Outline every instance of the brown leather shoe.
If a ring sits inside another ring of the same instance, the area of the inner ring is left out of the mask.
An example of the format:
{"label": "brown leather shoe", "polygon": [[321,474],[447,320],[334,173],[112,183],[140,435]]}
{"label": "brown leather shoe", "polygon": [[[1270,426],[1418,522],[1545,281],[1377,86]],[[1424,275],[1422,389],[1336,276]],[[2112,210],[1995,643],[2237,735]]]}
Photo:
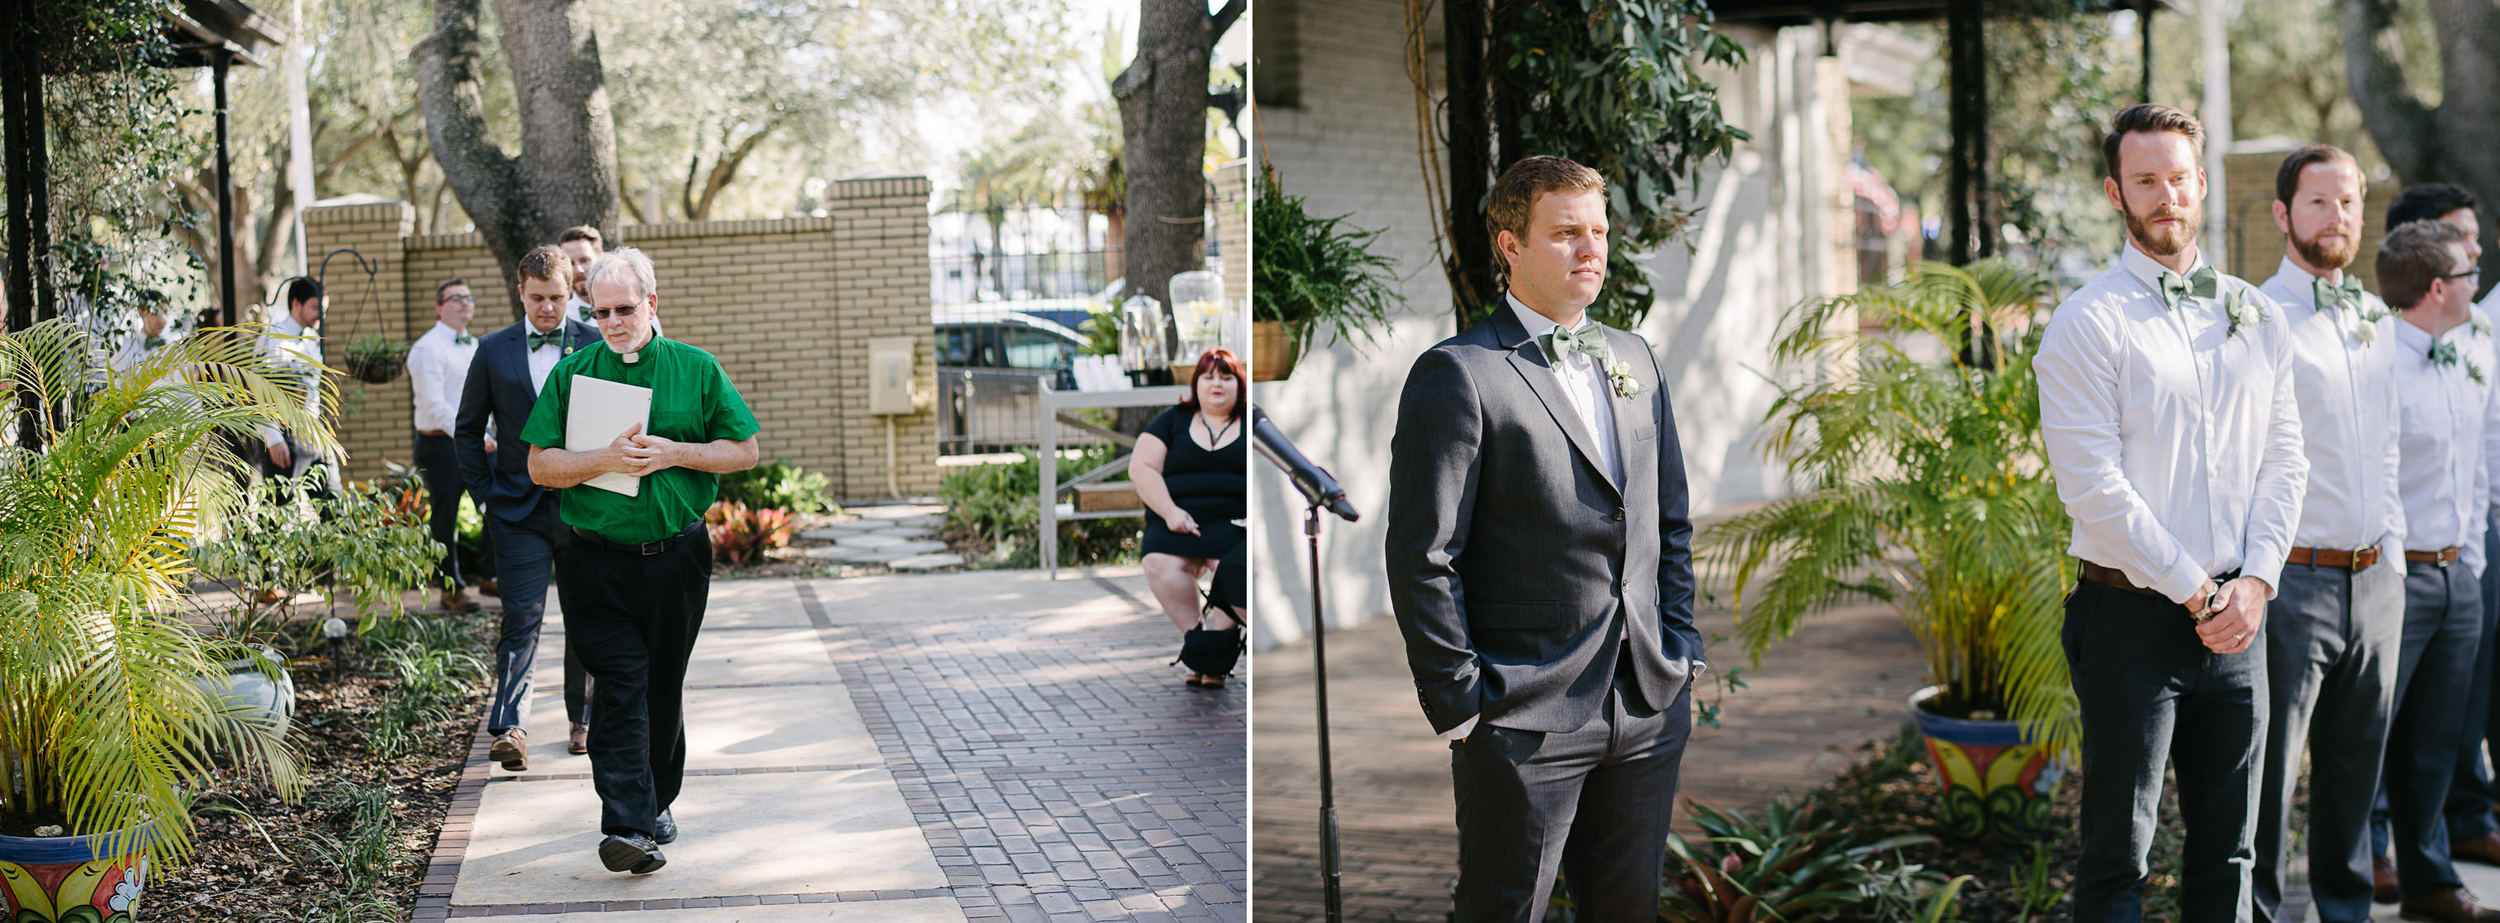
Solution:
{"label": "brown leather shoe", "polygon": [[500,598],[498,581],[493,578],[487,578],[477,583],[477,589],[482,595]]}
{"label": "brown leather shoe", "polygon": [[2452,858],[2487,865],[2500,866],[2500,833],[2488,833],[2483,836],[2465,840],[2452,841]]}
{"label": "brown leather shoe", "polygon": [[2373,856],[2372,863],[2373,897],[2375,902],[2381,904],[2395,904],[2399,902],[2400,896],[2399,878],[2394,864],[2391,859],[2385,856]]}
{"label": "brown leather shoe", "polygon": [[464,592],[456,588],[446,590],[440,595],[439,607],[451,613],[462,614],[473,613],[479,611],[479,605]]}
{"label": "brown leather shoe", "polygon": [[570,728],[570,732],[568,744],[568,753],[576,755],[587,754],[587,738],[589,731],[589,725],[582,722],[572,722]]}
{"label": "brown leather shoe", "polygon": [[2405,920],[2422,921],[2429,923],[2500,923],[2500,912],[2478,906],[2463,887],[2455,887],[2416,897],[2405,897],[2400,904],[2400,917]]}
{"label": "brown leather shoe", "polygon": [[527,770],[527,754],[526,731],[513,727],[496,736],[490,747],[489,758],[500,763],[505,770],[518,772]]}

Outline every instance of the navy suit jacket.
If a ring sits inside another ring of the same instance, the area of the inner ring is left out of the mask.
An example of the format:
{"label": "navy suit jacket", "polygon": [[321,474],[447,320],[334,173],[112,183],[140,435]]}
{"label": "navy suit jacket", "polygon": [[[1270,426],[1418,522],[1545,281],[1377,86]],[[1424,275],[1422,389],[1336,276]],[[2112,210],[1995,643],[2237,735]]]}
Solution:
{"label": "navy suit jacket", "polygon": [[[519,321],[483,337],[467,373],[453,436],[464,481],[485,502],[486,512],[510,523],[527,523],[537,516],[551,492],[532,481],[528,473],[528,450],[520,435],[535,406],[537,394],[530,377],[526,345],[527,321]],[[568,318],[563,328],[571,349],[591,348],[602,341],[595,328]],[[484,449],[483,438],[490,415],[494,423],[499,451],[490,457]]]}

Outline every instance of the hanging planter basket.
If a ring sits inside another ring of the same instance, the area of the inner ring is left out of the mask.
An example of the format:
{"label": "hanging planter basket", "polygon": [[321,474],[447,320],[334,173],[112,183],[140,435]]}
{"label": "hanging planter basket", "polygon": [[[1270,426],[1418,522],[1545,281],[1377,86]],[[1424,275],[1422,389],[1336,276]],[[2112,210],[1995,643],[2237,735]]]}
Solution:
{"label": "hanging planter basket", "polygon": [[406,369],[406,347],[401,344],[360,340],[350,346],[344,361],[346,371],[360,381],[371,384],[384,384],[398,379]]}

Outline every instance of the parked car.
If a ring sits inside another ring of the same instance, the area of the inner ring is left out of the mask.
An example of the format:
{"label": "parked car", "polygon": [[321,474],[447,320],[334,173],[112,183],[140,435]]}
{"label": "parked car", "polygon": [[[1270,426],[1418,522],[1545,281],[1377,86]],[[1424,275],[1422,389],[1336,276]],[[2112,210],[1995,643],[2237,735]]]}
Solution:
{"label": "parked car", "polygon": [[[1019,312],[972,307],[940,310],[934,314],[938,390],[940,453],[953,454],[998,451],[1037,445],[1036,394],[1045,383],[1058,390],[1074,389],[1073,360],[1081,353],[1085,337],[1065,325]],[[1088,444],[1093,438],[1079,431],[1063,430],[1062,445]]]}

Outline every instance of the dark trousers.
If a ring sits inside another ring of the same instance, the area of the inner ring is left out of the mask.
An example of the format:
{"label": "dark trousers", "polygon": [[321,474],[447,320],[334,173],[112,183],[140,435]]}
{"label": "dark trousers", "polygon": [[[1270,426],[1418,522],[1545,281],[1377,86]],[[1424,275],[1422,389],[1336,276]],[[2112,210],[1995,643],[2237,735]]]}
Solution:
{"label": "dark trousers", "polygon": [[706,529],[698,521],[671,538],[668,549],[652,555],[575,535],[559,554],[558,571],[568,638],[594,683],[588,747],[594,786],[602,802],[601,831],[611,835],[651,834],[657,813],[668,809],[680,790],[686,754],[682,704],[684,675],[707,605],[712,550]]}
{"label": "dark trousers", "polygon": [[1583,728],[1567,733],[1546,733],[1479,725],[1467,739],[1451,744],[1460,851],[1454,920],[1529,923],[1543,919],[1557,869],[1564,872],[1583,920],[1646,920],[1656,916],[1665,848],[1682,758],[1691,727],[1689,689],[1664,711],[1645,706],[1630,679],[1618,675],[1602,707]]}
{"label": "dark trousers", "polygon": [[[2500,739],[2500,707],[2493,701],[2500,691],[2492,681],[2496,639],[2500,639],[2500,569],[2486,565],[2480,584],[2483,604],[2483,634],[2474,663],[2471,690],[2463,704],[2467,725],[2446,810],[2450,839],[2460,841],[2479,838],[2500,831],[2491,807],[2500,801],[2500,784],[2495,784],[2492,764],[2486,758],[2486,741]],[[2485,549],[2500,548],[2500,529],[2487,529]]]}
{"label": "dark trousers", "polygon": [[2450,835],[2445,811],[2465,740],[2470,708],[2460,706],[2473,686],[2473,661],[2481,647],[2484,618],[2479,578],[2463,565],[2407,564],[2405,619],[2396,708],[2385,752],[2381,793],[2387,811],[2373,822],[2373,848],[2383,853],[2392,845],[2402,894],[2408,897],[2432,894],[2462,885],[2452,864]]}
{"label": "dark trousers", "polygon": [[2079,921],[2136,921],[2143,915],[2141,897],[2156,823],[2165,762],[2175,764],[2186,834],[2179,877],[2182,918],[2193,922],[2246,920],[2250,911],[2254,832],[2261,774],[2259,768],[2270,702],[2263,630],[2247,651],[2227,656],[2211,653],[2198,638],[2186,608],[2165,598],[2084,582],[2067,598],[2062,638],[2080,708],[2082,765],[2081,853],[2074,889],[2073,918]]}
{"label": "dark trousers", "polygon": [[[558,543],[570,537],[556,517],[553,502],[541,504],[538,514],[518,524],[488,514],[486,528],[499,552],[495,559],[503,606],[495,654],[495,685],[487,724],[490,734],[526,726],[533,692],[532,676],[543,622],[544,602]],[[564,657],[564,698],[569,721],[585,721],[586,674],[570,644],[569,635]]]}
{"label": "dark trousers", "polygon": [[2396,688],[2404,610],[2404,572],[2400,560],[2386,559],[2364,572],[2300,565],[2286,566],[2276,598],[2269,604],[2264,635],[2271,703],[2256,835],[2253,918],[2261,923],[2280,922],[2289,819],[2305,746],[2311,767],[2307,839],[2312,893],[2321,923],[2367,921],[2373,904],[2368,824]]}
{"label": "dark trousers", "polygon": [[[457,539],[460,498],[469,491],[463,479],[451,437],[415,433],[413,437],[413,449],[421,478],[427,490],[430,534],[445,550],[436,572],[452,589],[474,582],[464,578],[460,566]],[[493,574],[498,572],[494,531],[490,528],[485,539],[483,573]],[[475,500],[482,514],[485,508],[484,499]]]}

